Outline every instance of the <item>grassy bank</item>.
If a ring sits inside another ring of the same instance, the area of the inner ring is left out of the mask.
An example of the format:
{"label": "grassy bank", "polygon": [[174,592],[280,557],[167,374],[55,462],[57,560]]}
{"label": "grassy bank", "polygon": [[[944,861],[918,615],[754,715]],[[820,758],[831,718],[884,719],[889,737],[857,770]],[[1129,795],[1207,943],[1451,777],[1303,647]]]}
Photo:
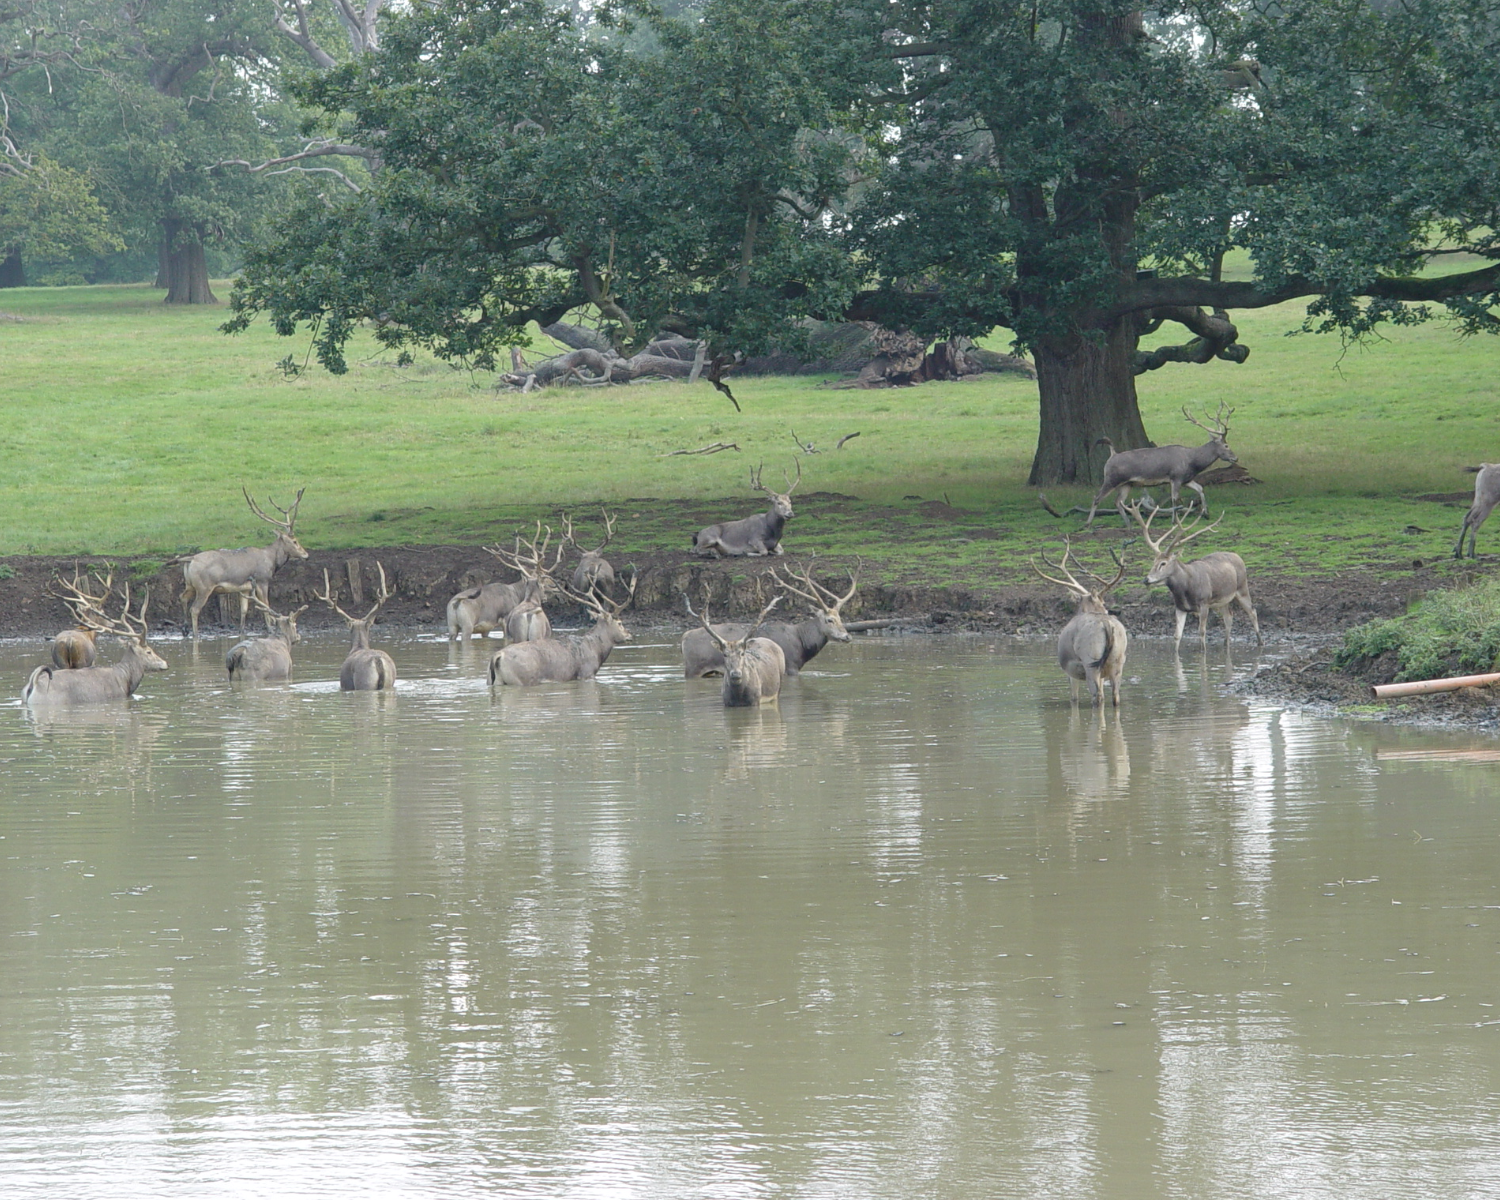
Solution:
{"label": "grassy bank", "polygon": [[[239,496],[239,484],[282,498],[305,483],[302,529],[309,545],[349,547],[486,540],[507,535],[517,522],[567,506],[580,513],[601,502],[622,507],[621,550],[686,548],[692,531],[645,499],[728,500],[726,516],[754,510],[745,470],[764,460],[769,481],[791,466],[792,431],[826,450],[804,458],[799,515],[789,530],[788,548],[887,557],[903,572],[936,583],[1019,576],[1038,544],[1077,524],[1047,518],[1024,482],[1036,434],[1035,385],[1011,377],[890,391],[830,390],[811,378],[738,381],[739,414],[706,385],[662,384],[516,395],[432,361],[401,369],[369,344],[352,352],[350,374],[337,379],[315,369],[289,380],[274,363],[305,344],[277,339],[263,326],[232,340],[217,333],[223,309],[168,309],[150,287],[9,290],[0,294],[0,326],[7,413],[0,440],[0,553],[170,554],[205,545],[241,544],[262,537]],[[1182,404],[1236,406],[1231,442],[1262,485],[1213,489],[1211,503],[1230,509],[1224,536],[1257,570],[1302,576],[1364,566],[1392,576],[1450,553],[1460,514],[1416,496],[1471,488],[1464,466],[1500,456],[1500,341],[1459,341],[1439,326],[1393,331],[1388,341],[1344,354],[1331,338],[1284,336],[1301,321],[1296,305],[1236,316],[1253,354],[1244,366],[1169,367],[1139,380],[1147,427],[1159,442],[1199,440],[1178,413]],[[692,458],[669,453],[724,440],[744,451]],[[819,491],[857,499],[820,503]],[[1086,499],[1081,488],[1053,503]],[[836,452],[839,437],[861,435]]]}

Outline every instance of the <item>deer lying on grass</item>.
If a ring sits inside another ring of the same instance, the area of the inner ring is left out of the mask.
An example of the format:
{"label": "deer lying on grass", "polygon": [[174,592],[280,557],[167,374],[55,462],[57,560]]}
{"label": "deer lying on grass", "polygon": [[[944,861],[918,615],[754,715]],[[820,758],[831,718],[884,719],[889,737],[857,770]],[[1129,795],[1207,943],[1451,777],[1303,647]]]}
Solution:
{"label": "deer lying on grass", "polygon": [[71,603],[80,623],[96,634],[105,633],[118,637],[123,644],[124,656],[121,662],[108,666],[90,666],[60,670],[47,666],[38,667],[30,675],[22,693],[23,702],[30,706],[77,706],[125,700],[134,692],[147,672],[168,669],[168,663],[148,644],[146,614],[149,603],[149,588],[144,594],[138,611],[132,616],[129,584],[124,585],[120,615],[112,618],[105,609],[111,590],[107,584],[101,597],[60,582],[60,587],[72,591]]}
{"label": "deer lying on grass", "polygon": [[226,668],[229,680],[252,683],[288,681],[292,674],[291,647],[302,640],[296,624],[298,616],[309,606],[304,605],[284,616],[257,598],[253,601],[261,611],[269,631],[267,635],[242,641],[230,649],[226,656]]}
{"label": "deer lying on grass", "polygon": [[546,638],[509,644],[492,656],[489,667],[489,685],[530,686],[545,682],[563,682],[593,678],[608,658],[613,648],[631,640],[631,635],[620,622],[619,615],[634,597],[637,578],[633,572],[625,599],[618,603],[594,591],[570,596],[595,616],[594,628],[580,636],[563,639]]}
{"label": "deer lying on grass", "polygon": [[709,621],[706,595],[701,615],[694,612],[684,592],[684,602],[690,615],[698,617],[704,631],[722,656],[723,666],[722,704],[726,707],[745,707],[777,702],[786,664],[781,645],[767,637],[756,636],[766,619],[784,597],[779,595],[763,608],[755,621],[741,635],[729,638],[720,635]]}
{"label": "deer lying on grass", "polygon": [[1139,504],[1127,509],[1141,529],[1143,538],[1153,554],[1153,563],[1146,577],[1147,585],[1166,585],[1173,599],[1176,619],[1174,650],[1179,648],[1187,616],[1192,613],[1197,615],[1201,642],[1206,651],[1206,620],[1210,610],[1217,611],[1223,624],[1226,648],[1230,642],[1233,618],[1229,606],[1235,602],[1250,616],[1258,645],[1262,643],[1257,614],[1251,600],[1245,564],[1238,554],[1226,551],[1213,552],[1191,562],[1182,562],[1177,552],[1191,540],[1217,528],[1218,521],[1201,527],[1184,525],[1179,516],[1174,515],[1172,528],[1153,541],[1149,527],[1157,509],[1143,520]]}
{"label": "deer lying on grass", "polygon": [[[785,674],[794,676],[831,641],[848,642],[852,640],[841,616],[841,607],[852,599],[857,589],[858,569],[850,574],[850,589],[840,597],[814,580],[810,571],[788,572],[789,580],[773,570],[770,574],[780,587],[811,602],[815,611],[810,617],[799,622],[771,622],[761,627],[760,636],[776,642],[783,652]],[[685,678],[696,678],[724,672],[724,656],[706,629],[688,629],[681,641]],[[712,630],[727,641],[743,637],[748,627],[737,623],[717,623]],[[800,581],[807,589],[799,588],[794,581]]]}
{"label": "deer lying on grass", "polygon": [[580,551],[581,558],[571,577],[571,588],[574,593],[581,595],[593,590],[609,593],[615,585],[615,573],[611,565],[603,556],[603,552],[612,539],[615,518],[607,512],[603,512],[605,523],[604,539],[595,549],[585,551],[577,542],[574,537],[571,521],[564,515],[564,541]]}
{"label": "deer lying on grass", "polygon": [[1078,599],[1078,610],[1059,635],[1057,649],[1059,666],[1070,676],[1071,699],[1076,703],[1079,698],[1079,682],[1087,682],[1094,706],[1102,705],[1104,683],[1111,684],[1113,706],[1119,708],[1120,682],[1126,658],[1128,635],[1122,623],[1107,611],[1105,598],[1124,578],[1126,568],[1120,556],[1111,551],[1119,570],[1112,579],[1106,580],[1085,570],[1093,584],[1082,583],[1068,566],[1072,548],[1066,537],[1060,563],[1053,563],[1042,554],[1042,562],[1063,576],[1049,575],[1032,563],[1033,571],[1043,579],[1061,585]]}
{"label": "deer lying on grass", "polygon": [[384,650],[370,648],[370,638],[377,612],[391,597],[383,567],[378,561],[379,589],[376,601],[363,618],[357,618],[344,611],[337,603],[337,591],[331,588],[328,570],[324,569],[324,591],[313,593],[343,619],[351,632],[351,648],[340,670],[340,686],[342,690],[382,690],[393,688],[396,682],[396,668],[392,657]]}
{"label": "deer lying on grass", "polygon": [[297,490],[293,505],[287,508],[271,503],[282,515],[281,520],[267,516],[242,486],[247,503],[254,514],[277,530],[275,541],[268,547],[212,550],[177,559],[183,563],[184,589],[181,598],[185,613],[190,616],[192,637],[197,640],[200,614],[211,596],[222,593],[237,595],[240,601],[240,633],[244,633],[248,608],[252,599],[266,606],[269,602],[269,586],[273,573],[290,559],[305,559],[309,556],[295,536],[294,525],[305,488]]}
{"label": "deer lying on grass", "polygon": [[795,481],[788,478],[786,493],[776,493],[761,483],[761,470],[759,466],[750,473],[751,488],[768,493],[772,504],[766,513],[705,527],[695,535],[692,548],[694,553],[706,557],[731,556],[762,556],[783,553],[780,542],[786,521],[794,515],[790,495],[801,479],[800,459],[796,459],[797,477]]}
{"label": "deer lying on grass", "polygon": [[1174,445],[1117,451],[1109,438],[1100,438],[1095,444],[1109,444],[1111,454],[1105,465],[1101,487],[1092,502],[1084,528],[1092,525],[1099,503],[1109,493],[1117,489],[1116,508],[1127,525],[1126,506],[1131,488],[1169,484],[1172,507],[1178,506],[1180,489],[1186,487],[1196,491],[1200,509],[1205,516],[1208,512],[1202,485],[1195,478],[1219,459],[1234,465],[1238,458],[1227,446],[1228,420],[1235,410],[1221,403],[1217,416],[1208,424],[1197,421],[1184,406],[1182,411],[1187,420],[1210,434],[1210,440],[1197,447]]}
{"label": "deer lying on grass", "polygon": [[1464,519],[1454,554],[1455,558],[1462,558],[1465,535],[1469,540],[1469,558],[1476,558],[1475,542],[1477,531],[1500,501],[1500,464],[1480,464],[1476,478],[1473,502]]}

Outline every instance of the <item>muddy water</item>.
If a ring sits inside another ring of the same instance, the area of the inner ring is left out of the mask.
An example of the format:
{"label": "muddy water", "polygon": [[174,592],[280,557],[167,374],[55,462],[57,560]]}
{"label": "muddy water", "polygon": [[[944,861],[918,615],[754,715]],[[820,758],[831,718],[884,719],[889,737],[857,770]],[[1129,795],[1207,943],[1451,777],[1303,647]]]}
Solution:
{"label": "muddy water", "polygon": [[[723,711],[712,682],[682,683],[665,636],[617,652],[599,681],[490,696],[480,653],[391,637],[404,680],[394,697],[338,694],[339,643],[304,645],[295,686],[233,691],[219,679],[224,643],[164,644],[173,666],[128,707],[43,718],[0,706],[0,1195],[15,1197],[230,1197],[1100,1197],[1492,1197],[1500,1175],[1500,757],[1492,740],[1337,723],[1223,696],[1227,667],[1137,646],[1121,716],[1106,723],[1071,707],[1047,646],[999,640],[873,640],[829,650],[773,711]],[[0,676],[18,687],[39,648],[0,646]]]}

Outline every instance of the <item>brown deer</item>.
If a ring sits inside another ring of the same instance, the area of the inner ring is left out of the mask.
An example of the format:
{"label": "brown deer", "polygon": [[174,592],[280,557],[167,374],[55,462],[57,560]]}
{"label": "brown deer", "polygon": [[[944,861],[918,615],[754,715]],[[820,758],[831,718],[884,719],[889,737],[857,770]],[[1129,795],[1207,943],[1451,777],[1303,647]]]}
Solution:
{"label": "brown deer", "polygon": [[[30,675],[22,693],[23,702],[29,706],[79,706],[125,700],[134,692],[147,672],[168,669],[168,664],[148,643],[146,613],[149,603],[149,587],[144,593],[137,613],[132,614],[129,583],[122,590],[122,606],[118,616],[110,616],[105,608],[110,592],[107,588],[103,596],[77,589],[73,591],[71,601],[80,623],[97,634],[103,633],[118,637],[123,644],[124,656],[121,662],[108,666],[91,666],[58,670],[50,666],[37,667]],[[69,585],[59,581],[61,587],[68,589]]]}
{"label": "brown deer", "polygon": [[721,699],[724,707],[745,707],[777,702],[782,677],[786,672],[786,662],[781,646],[769,638],[757,636],[758,630],[783,598],[779,594],[763,608],[755,621],[742,635],[731,639],[720,635],[710,622],[705,595],[702,614],[694,613],[685,592],[683,598],[689,614],[698,618],[703,628],[723,657],[723,681]]}
{"label": "brown deer", "polygon": [[[787,579],[774,569],[770,575],[781,588],[810,602],[813,607],[812,616],[799,622],[769,622],[762,627],[760,635],[777,643],[783,653],[786,675],[795,675],[831,641],[846,643],[852,640],[843,622],[841,609],[857,592],[859,566],[849,576],[850,588],[841,596],[818,583],[809,570],[789,571]],[[696,628],[686,631],[681,642],[685,678],[696,678],[723,672],[724,656],[705,629]],[[723,639],[732,640],[742,637],[748,627],[737,623],[718,623],[713,628]]]}
{"label": "brown deer", "polygon": [[1057,649],[1059,666],[1069,675],[1071,698],[1076,703],[1079,698],[1079,683],[1087,682],[1094,706],[1102,705],[1104,683],[1111,685],[1113,706],[1118,708],[1120,700],[1120,682],[1126,658],[1128,635],[1122,623],[1108,612],[1104,599],[1123,580],[1126,570],[1123,559],[1112,551],[1118,570],[1114,577],[1108,580],[1085,570],[1092,584],[1081,582],[1070,569],[1071,544],[1066,537],[1061,562],[1053,563],[1042,554],[1042,563],[1063,576],[1047,574],[1032,562],[1032,570],[1043,579],[1063,586],[1078,599],[1078,610],[1059,635]]}
{"label": "brown deer", "polygon": [[514,549],[509,552],[498,547],[483,547],[486,551],[522,576],[521,597],[504,616],[504,631],[506,639],[511,642],[541,640],[551,636],[551,622],[542,606],[550,596],[562,591],[555,578],[568,544],[566,537],[559,539],[551,560],[547,560],[553,534],[552,528],[537,521],[535,535],[530,540],[516,534]]}
{"label": "brown deer", "polygon": [[1216,417],[1207,425],[1193,417],[1185,406],[1182,410],[1187,420],[1210,434],[1210,440],[1197,447],[1174,445],[1117,451],[1109,438],[1100,438],[1095,444],[1109,444],[1111,454],[1104,467],[1102,484],[1091,505],[1084,529],[1092,524],[1099,504],[1108,493],[1117,489],[1116,507],[1127,524],[1126,506],[1131,488],[1169,484],[1172,507],[1177,507],[1181,488],[1186,487],[1196,491],[1200,509],[1205,516],[1208,510],[1202,486],[1195,477],[1219,460],[1234,464],[1239,460],[1226,444],[1229,432],[1228,419],[1235,411],[1221,403]]}
{"label": "brown deer", "polygon": [[97,631],[87,628],[82,622],[78,609],[78,596],[86,594],[95,607],[102,608],[113,586],[113,571],[95,577],[102,590],[102,595],[84,590],[87,580],[75,567],[72,581],[65,585],[60,579],[57,583],[64,591],[49,589],[50,593],[63,601],[73,615],[77,628],[61,630],[53,639],[51,655],[54,666],[60,669],[75,669],[94,666],[97,654]]}
{"label": "brown deer", "polygon": [[247,613],[252,598],[264,607],[269,605],[269,586],[273,573],[290,559],[307,559],[308,553],[296,538],[294,528],[298,510],[305,488],[297,490],[292,506],[285,508],[269,501],[283,516],[279,519],[268,516],[241,486],[246,500],[253,514],[277,530],[275,539],[269,547],[209,550],[178,559],[183,564],[184,588],[181,598],[185,613],[190,616],[192,637],[197,640],[200,614],[211,596],[222,593],[238,596],[240,601],[240,633],[244,633]]}
{"label": "brown deer", "polygon": [[615,646],[632,640],[618,618],[634,597],[637,578],[633,571],[626,598],[618,603],[595,592],[570,596],[595,616],[595,627],[582,635],[565,639],[546,638],[509,644],[492,656],[489,667],[489,685],[532,686],[541,683],[592,679],[597,674]]}
{"label": "brown deer", "polygon": [[268,635],[241,641],[226,654],[226,670],[231,681],[258,683],[265,682],[284,682],[291,678],[293,666],[291,648],[302,640],[297,628],[297,619],[309,605],[304,605],[284,616],[257,598],[253,601],[261,611],[268,627]]}
{"label": "brown deer", "polygon": [[391,597],[383,567],[378,561],[379,589],[375,602],[363,618],[357,618],[344,611],[337,603],[337,591],[331,588],[328,570],[324,569],[324,591],[313,593],[343,619],[351,632],[351,648],[340,670],[340,686],[343,691],[392,689],[396,682],[396,668],[392,657],[384,650],[370,648],[370,638],[377,612]]}
{"label": "brown deer", "polygon": [[766,513],[705,527],[695,535],[692,547],[694,553],[704,557],[782,555],[780,541],[786,521],[794,515],[790,495],[801,479],[800,458],[796,459],[797,477],[794,482],[784,474],[787,484],[786,493],[778,493],[762,484],[760,465],[750,473],[751,488],[768,493],[772,505]]}
{"label": "brown deer", "polygon": [[601,510],[605,523],[604,540],[592,550],[585,550],[575,541],[571,521],[564,515],[564,540],[579,551],[581,558],[571,577],[571,589],[576,594],[583,595],[594,589],[608,594],[615,585],[615,573],[611,565],[603,556],[603,552],[613,538],[615,517],[606,511]]}
{"label": "brown deer", "polygon": [[1236,603],[1250,616],[1258,645],[1262,641],[1257,614],[1251,600],[1245,563],[1238,554],[1226,551],[1214,552],[1190,562],[1182,562],[1177,552],[1190,541],[1217,528],[1218,521],[1198,528],[1201,517],[1191,525],[1185,527],[1179,515],[1174,515],[1171,529],[1153,541],[1150,526],[1156,510],[1143,519],[1139,505],[1129,505],[1127,510],[1140,527],[1144,541],[1153,553],[1153,563],[1145,579],[1148,585],[1166,585],[1173,599],[1176,619],[1174,650],[1179,648],[1187,616],[1192,613],[1197,615],[1201,642],[1206,651],[1206,620],[1210,610],[1220,613],[1227,648],[1230,641],[1233,619],[1229,605]]}

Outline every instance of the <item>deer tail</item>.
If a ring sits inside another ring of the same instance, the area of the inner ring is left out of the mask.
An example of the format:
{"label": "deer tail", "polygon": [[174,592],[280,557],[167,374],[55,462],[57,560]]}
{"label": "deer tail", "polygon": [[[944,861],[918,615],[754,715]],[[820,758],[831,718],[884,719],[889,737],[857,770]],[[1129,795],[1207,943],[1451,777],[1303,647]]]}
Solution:
{"label": "deer tail", "polygon": [[1099,670],[1109,658],[1113,650],[1114,638],[1112,630],[1106,623],[1104,627],[1105,648],[1100,658],[1089,665],[1090,669]]}
{"label": "deer tail", "polygon": [[1109,446],[1112,455],[1117,453],[1115,445],[1111,439],[1107,437],[1097,438],[1094,444],[1096,446],[1101,444]]}

